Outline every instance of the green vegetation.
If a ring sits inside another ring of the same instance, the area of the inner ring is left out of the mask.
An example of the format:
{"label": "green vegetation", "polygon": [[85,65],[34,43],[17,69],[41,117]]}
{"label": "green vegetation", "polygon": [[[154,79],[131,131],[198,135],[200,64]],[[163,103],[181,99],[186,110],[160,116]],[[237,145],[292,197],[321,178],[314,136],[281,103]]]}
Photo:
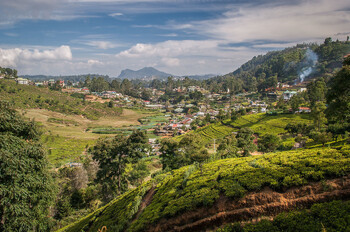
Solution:
{"label": "green vegetation", "polygon": [[[225,120],[221,122],[213,123],[191,132],[190,133],[198,134],[201,138],[203,144],[213,143],[213,139],[219,140],[229,135],[233,132],[237,132],[241,128],[248,128],[252,129],[255,134],[262,136],[268,133],[269,134],[277,135],[284,134],[288,132],[285,128],[290,123],[310,125],[312,123],[310,114],[283,114],[271,115],[263,113],[255,114],[246,115],[242,116],[235,120]],[[178,141],[184,136],[179,136],[174,139]]]}
{"label": "green vegetation", "polygon": [[298,211],[294,211],[287,213],[283,213],[274,218],[273,221],[263,220],[255,224],[249,223],[243,226],[238,223],[228,225],[216,231],[218,232],[271,232],[288,231],[311,232],[318,232],[322,231],[333,232],[348,231],[350,224],[349,217],[350,219],[350,201],[332,201],[334,202],[315,204],[309,209]]}
{"label": "green vegetation", "polygon": [[291,122],[296,123],[302,123],[309,124],[311,123],[310,119],[310,115],[306,114],[284,114],[272,115],[261,113],[259,114],[255,114],[247,115],[243,116],[236,120],[232,121],[225,121],[225,125],[227,123],[234,127],[240,128],[244,127],[248,127],[252,129],[255,133],[261,136],[267,133],[276,135],[286,133],[285,128],[287,124]]}
{"label": "green vegetation", "polygon": [[97,184],[101,184],[101,192],[105,201],[108,201],[114,198],[116,194],[120,194],[124,192],[128,189],[128,185],[126,181],[126,177],[125,173],[127,164],[135,164],[140,160],[148,149],[148,140],[145,133],[140,131],[134,131],[129,137],[121,136],[117,136],[112,139],[108,138],[100,139],[92,149],[92,158],[99,163],[99,169],[95,180]]}
{"label": "green vegetation", "polygon": [[41,139],[48,151],[48,159],[54,166],[58,167],[69,162],[76,162],[80,160],[85,151],[87,147],[93,146],[96,140],[88,139],[81,139],[69,138],[57,135],[43,135]]}
{"label": "green vegetation", "polygon": [[122,108],[111,108],[104,104],[87,102],[81,100],[70,96],[70,95],[56,91],[53,91],[46,88],[41,88],[29,85],[18,85],[15,81],[2,79],[0,81],[0,100],[6,100],[11,102],[15,108],[25,109],[32,108],[37,108],[46,109],[66,114],[81,115],[89,119],[93,119],[95,120],[103,116],[119,116],[122,112]]}
{"label": "green vegetation", "polygon": [[342,134],[346,131],[350,131],[350,104],[349,106],[350,98],[349,90],[350,86],[350,57],[346,58],[343,63],[343,67],[336,75],[336,76],[331,79],[329,83],[330,88],[326,96],[328,105],[328,109],[326,111],[328,121],[332,124],[331,129],[333,133],[338,134]]}
{"label": "green vegetation", "polygon": [[[322,45],[312,44],[299,44],[294,47],[289,48],[279,51],[268,52],[267,54],[254,57],[232,73],[228,74],[223,77],[214,78],[207,80],[207,84],[211,90],[219,88],[225,92],[228,88],[235,92],[241,92],[243,89],[247,91],[254,91],[258,90],[263,92],[266,88],[277,87],[277,82],[288,82],[293,83],[299,76],[300,72],[312,66],[314,66],[310,77],[328,76],[333,75],[337,68],[341,68],[341,65],[344,55],[348,54],[350,50],[350,43],[347,41],[333,41],[328,37]],[[318,61],[316,65],[306,55],[312,51],[318,57]]]}
{"label": "green vegetation", "polygon": [[78,126],[79,124],[79,123],[73,120],[62,119],[58,118],[48,118],[47,121],[48,122],[61,124],[68,125]]}
{"label": "green vegetation", "polygon": [[[217,122],[219,123],[214,123],[207,126],[205,126],[196,130],[192,132],[188,132],[191,133],[198,134],[201,138],[202,143],[205,144],[206,144],[213,141],[213,139],[217,139],[222,138],[228,135],[234,131],[234,129],[230,127],[225,125],[221,122]],[[182,138],[184,136],[179,136],[179,137],[174,138],[178,140]]]}
{"label": "green vegetation", "polygon": [[[177,215],[200,206],[210,206],[223,194],[233,199],[241,198],[246,192],[262,190],[266,185],[275,190],[280,190],[302,185],[312,181],[318,181],[328,178],[344,176],[350,173],[350,147],[347,145],[338,150],[328,148],[291,151],[239,158],[230,158],[207,163],[201,166],[195,165],[187,166],[171,172],[157,176],[153,179],[158,181],[156,191],[150,203],[138,216],[134,221],[129,221],[127,231],[141,231],[162,219]],[[140,187],[123,195],[104,208],[90,215],[78,222],[61,231],[78,231],[82,229],[87,230],[93,227],[91,231],[103,225],[109,228],[118,228],[125,225],[122,218],[117,219],[115,215],[107,212],[118,212],[125,210],[126,214],[132,218],[128,213],[130,208],[136,201]]]}
{"label": "green vegetation", "polygon": [[54,196],[54,187],[53,180],[48,168],[48,164],[45,151],[39,141],[40,135],[40,131],[35,123],[26,121],[6,102],[0,101],[0,200],[0,231],[48,231],[51,226],[51,220],[48,219],[50,206],[53,202]]}
{"label": "green vegetation", "polygon": [[163,169],[167,170],[179,168],[183,166],[192,164],[195,162],[200,163],[204,161],[209,158],[208,152],[201,143],[200,137],[196,134],[185,134],[179,142],[175,140],[171,139],[165,139],[161,141],[161,147],[159,151],[161,152],[160,157],[161,161],[163,165]]}

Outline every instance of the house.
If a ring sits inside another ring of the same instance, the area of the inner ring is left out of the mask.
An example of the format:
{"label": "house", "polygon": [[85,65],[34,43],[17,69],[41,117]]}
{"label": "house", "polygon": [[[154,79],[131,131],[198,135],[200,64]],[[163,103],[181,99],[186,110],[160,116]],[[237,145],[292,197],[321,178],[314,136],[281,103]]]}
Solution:
{"label": "house", "polygon": [[293,96],[298,92],[292,91],[288,91],[288,90],[284,92],[283,93],[283,99],[286,100],[290,100],[292,96]]}
{"label": "house", "polygon": [[17,78],[16,80],[17,84],[19,84],[28,85],[29,83],[28,79],[22,78]]}
{"label": "house", "polygon": [[311,111],[311,109],[307,107],[299,107],[299,108],[298,112],[301,113],[310,113]]}
{"label": "house", "polygon": [[196,116],[202,117],[200,116],[205,116],[205,113],[203,112],[198,112],[197,111]]}
{"label": "house", "polygon": [[177,108],[173,111],[176,113],[181,113],[185,110],[182,108]]}
{"label": "house", "polygon": [[48,84],[50,85],[54,85],[55,81],[54,79],[49,79]]}
{"label": "house", "polygon": [[64,80],[59,80],[59,86],[64,87],[65,85],[65,84]]}

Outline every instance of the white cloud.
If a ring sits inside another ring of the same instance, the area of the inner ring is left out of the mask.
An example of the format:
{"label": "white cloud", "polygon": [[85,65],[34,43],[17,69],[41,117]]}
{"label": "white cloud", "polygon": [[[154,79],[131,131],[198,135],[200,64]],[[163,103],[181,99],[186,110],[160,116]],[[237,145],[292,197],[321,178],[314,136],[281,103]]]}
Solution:
{"label": "white cloud", "polygon": [[132,63],[135,70],[147,66],[154,66],[159,69],[176,75],[201,74],[216,72],[226,73],[232,71],[236,68],[243,62],[249,60],[252,56],[263,53],[261,50],[244,47],[240,47],[233,49],[224,49],[220,48],[220,41],[216,40],[199,41],[197,40],[187,40],[179,41],[169,40],[164,42],[153,44],[146,44],[140,43],[135,45],[130,48],[119,53],[115,57],[117,63],[123,67],[129,67]]}
{"label": "white cloud", "polygon": [[114,48],[120,46],[117,44],[113,43],[109,41],[89,41],[85,42],[82,42],[85,44],[91,46],[96,47],[100,49],[109,49]]}
{"label": "white cloud", "polygon": [[89,60],[88,60],[87,64],[90,65],[103,65],[103,63],[97,60],[91,59]]}
{"label": "white cloud", "polygon": [[222,15],[222,17],[212,20],[208,20],[192,23],[193,27],[197,33],[210,36],[210,37],[235,43],[257,41],[293,41],[318,40],[341,33],[347,32],[350,24],[350,11],[345,9],[350,9],[350,1],[346,0],[335,0],[331,1],[323,0],[311,0],[307,1],[301,1],[287,5],[279,3],[275,5],[270,4],[254,6],[243,6],[239,9],[233,8]]}
{"label": "white cloud", "polygon": [[177,58],[173,58],[165,57],[160,60],[164,63],[162,64],[165,64],[167,66],[172,67],[179,66],[180,64],[180,60]]}
{"label": "white cloud", "polygon": [[41,62],[61,60],[72,60],[72,54],[69,46],[63,45],[53,50],[46,50],[40,51],[37,49],[32,50],[16,48],[10,49],[0,49],[0,66],[7,67],[17,67],[29,62],[28,63],[41,61]]}
{"label": "white cloud", "polygon": [[123,14],[124,13],[117,12],[115,13],[108,14],[110,15],[108,16],[114,17],[118,16],[122,16]]}

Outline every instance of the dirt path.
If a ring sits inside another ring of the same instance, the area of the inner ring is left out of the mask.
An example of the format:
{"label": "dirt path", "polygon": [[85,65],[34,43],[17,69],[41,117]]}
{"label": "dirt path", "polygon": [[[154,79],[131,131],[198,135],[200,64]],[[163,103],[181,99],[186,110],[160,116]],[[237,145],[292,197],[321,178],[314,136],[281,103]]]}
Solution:
{"label": "dirt path", "polygon": [[154,185],[148,192],[143,199],[141,203],[138,211],[133,221],[137,220],[138,219],[140,215],[143,211],[152,201],[154,194],[156,193]]}
{"label": "dirt path", "polygon": [[261,216],[273,217],[282,212],[290,211],[294,209],[309,208],[312,204],[331,201],[337,199],[345,200],[350,198],[350,174],[349,176],[341,178],[326,181],[325,183],[314,183],[304,186],[290,189],[285,192],[277,192],[267,188],[259,192],[246,194],[246,196],[238,200],[231,200],[225,196],[221,196],[212,207],[208,208],[202,207],[190,212],[186,212],[173,218],[161,219],[157,224],[147,229],[147,231],[152,231],[156,232],[165,231],[206,231],[211,230],[228,223],[243,221],[248,221],[252,219],[258,220]]}

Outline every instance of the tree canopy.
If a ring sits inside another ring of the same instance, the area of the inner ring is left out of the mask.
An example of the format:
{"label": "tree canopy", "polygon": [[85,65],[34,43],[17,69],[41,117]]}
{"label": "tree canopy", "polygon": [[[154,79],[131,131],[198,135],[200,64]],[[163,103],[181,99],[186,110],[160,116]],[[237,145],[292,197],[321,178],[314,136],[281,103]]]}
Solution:
{"label": "tree canopy", "polygon": [[50,221],[47,217],[49,213],[49,206],[53,203],[54,195],[53,181],[48,168],[48,162],[46,158],[46,152],[38,141],[40,133],[38,128],[34,122],[26,122],[7,102],[0,102],[0,231],[47,231],[50,226]]}

